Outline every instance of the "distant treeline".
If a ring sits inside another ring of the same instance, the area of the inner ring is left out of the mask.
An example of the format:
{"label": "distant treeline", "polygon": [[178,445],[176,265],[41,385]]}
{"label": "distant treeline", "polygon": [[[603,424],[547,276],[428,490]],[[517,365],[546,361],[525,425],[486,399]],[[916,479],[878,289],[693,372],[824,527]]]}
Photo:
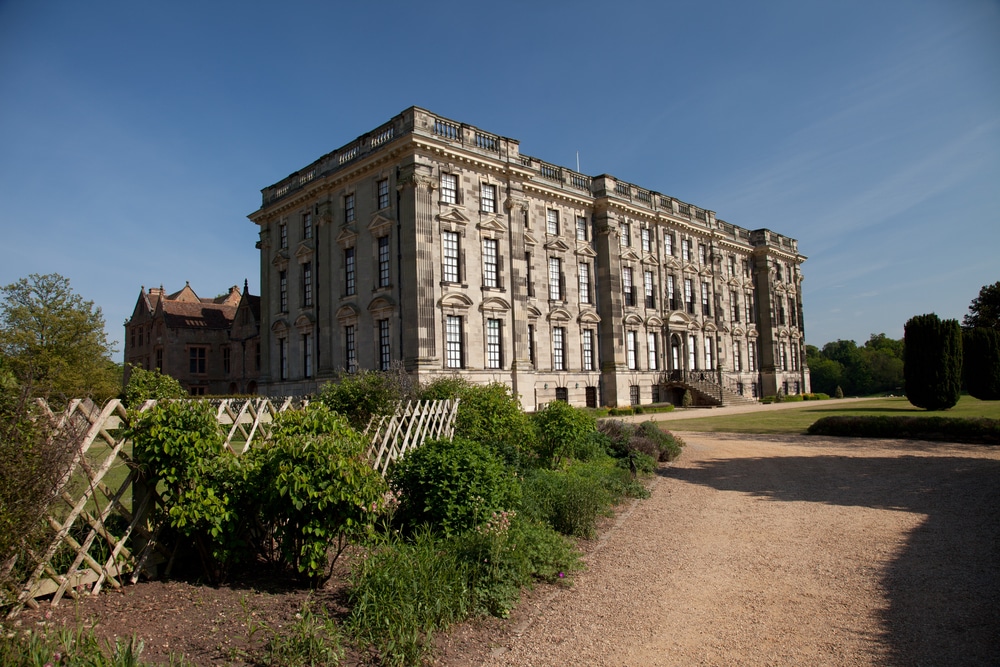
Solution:
{"label": "distant treeline", "polygon": [[834,397],[838,385],[845,396],[858,396],[889,393],[903,394],[903,341],[889,338],[883,333],[873,335],[860,347],[853,340],[838,340],[825,344],[822,349],[810,345],[806,347],[808,365],[810,370],[812,391],[826,393]]}

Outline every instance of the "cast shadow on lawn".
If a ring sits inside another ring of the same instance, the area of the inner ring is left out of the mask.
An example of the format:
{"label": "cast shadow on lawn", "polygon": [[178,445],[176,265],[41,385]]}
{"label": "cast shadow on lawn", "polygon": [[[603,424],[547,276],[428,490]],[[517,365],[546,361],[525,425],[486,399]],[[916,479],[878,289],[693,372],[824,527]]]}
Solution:
{"label": "cast shadow on lawn", "polygon": [[[882,614],[883,631],[892,664],[1000,665],[1000,461],[974,457],[978,447],[969,447],[970,456],[865,456],[862,448],[857,457],[827,455],[710,460],[698,468],[669,467],[660,469],[662,476],[723,490],[738,491],[781,501],[802,501],[913,512],[928,516],[910,535],[900,556],[881,573],[881,583],[888,595],[889,606]],[[912,450],[934,451],[932,443],[914,443]],[[750,441],[757,436],[741,435],[740,440]],[[763,440],[776,440],[782,437],[761,436]]]}

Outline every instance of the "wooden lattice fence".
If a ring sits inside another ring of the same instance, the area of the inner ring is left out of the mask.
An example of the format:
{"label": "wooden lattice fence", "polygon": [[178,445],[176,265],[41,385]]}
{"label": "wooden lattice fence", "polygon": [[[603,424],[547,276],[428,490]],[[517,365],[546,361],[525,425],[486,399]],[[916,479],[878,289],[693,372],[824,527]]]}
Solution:
{"label": "wooden lattice fence", "polygon": [[[107,586],[118,588],[137,581],[144,574],[154,576],[154,565],[169,561],[171,555],[157,539],[163,525],[155,525],[157,494],[149,489],[137,493],[141,481],[132,462],[131,442],[123,435],[129,412],[119,400],[111,400],[102,408],[87,400],[72,400],[62,414],[55,414],[43,400],[38,404],[58,432],[83,433],[56,500],[44,520],[53,533],[45,552],[30,555],[33,566],[9,615],[14,617],[25,606],[38,607],[38,599],[49,595],[54,606],[64,598],[97,593]],[[373,419],[368,428],[372,466],[384,475],[391,462],[428,439],[452,437],[458,400],[401,403],[394,415]],[[219,424],[226,430],[224,448],[238,457],[254,445],[264,446],[271,433],[271,424],[278,413],[305,405],[305,400],[256,398],[212,400]],[[149,400],[138,409],[142,413],[157,404]],[[136,508],[132,497],[140,499]]]}

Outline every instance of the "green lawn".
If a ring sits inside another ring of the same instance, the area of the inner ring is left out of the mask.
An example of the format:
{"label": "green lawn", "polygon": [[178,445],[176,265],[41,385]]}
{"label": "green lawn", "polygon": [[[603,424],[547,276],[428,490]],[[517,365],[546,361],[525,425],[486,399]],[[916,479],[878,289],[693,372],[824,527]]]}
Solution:
{"label": "green lawn", "polygon": [[804,434],[809,426],[821,417],[837,415],[854,416],[888,415],[966,417],[984,417],[1000,419],[1000,401],[982,401],[965,395],[952,410],[932,412],[913,407],[905,398],[886,398],[838,406],[836,399],[814,402],[802,402],[798,408],[771,410],[733,415],[666,421],[662,422],[661,427],[673,431],[730,432],[762,434]]}

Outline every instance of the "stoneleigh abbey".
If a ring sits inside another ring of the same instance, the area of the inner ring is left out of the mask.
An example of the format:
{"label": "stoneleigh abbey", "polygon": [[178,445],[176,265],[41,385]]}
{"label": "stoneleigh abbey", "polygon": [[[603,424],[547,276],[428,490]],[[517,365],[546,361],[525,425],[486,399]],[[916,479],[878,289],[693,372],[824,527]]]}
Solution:
{"label": "stoneleigh abbey", "polygon": [[388,368],[397,363],[422,382],[456,374],[478,383],[507,383],[527,410],[556,399],[589,406],[678,402],[686,390],[700,404],[735,403],[781,392],[791,394],[809,392],[809,372],[804,363],[801,256],[795,240],[766,229],[748,230],[717,219],[713,212],[605,175],[589,176],[520,153],[520,143],[412,106],[386,123],[262,191],[262,207],[248,217],[260,227],[260,391],[269,394],[304,394],[344,372]]}

